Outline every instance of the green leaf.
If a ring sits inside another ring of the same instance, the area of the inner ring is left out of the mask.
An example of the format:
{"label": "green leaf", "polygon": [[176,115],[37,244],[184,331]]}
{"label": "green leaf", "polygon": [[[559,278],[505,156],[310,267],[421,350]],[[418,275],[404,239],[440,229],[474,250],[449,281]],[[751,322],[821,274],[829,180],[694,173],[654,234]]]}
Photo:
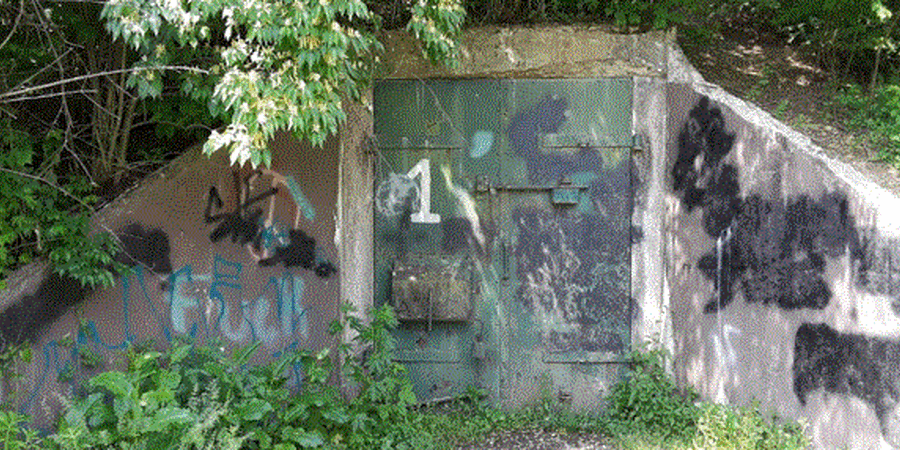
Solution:
{"label": "green leaf", "polygon": [[134,387],[123,372],[111,371],[102,373],[89,380],[89,385],[93,387],[101,387],[106,389],[112,393],[115,397],[130,397],[134,391]]}
{"label": "green leaf", "polygon": [[153,424],[152,429],[147,431],[161,431],[166,429],[171,425],[182,425],[192,423],[197,420],[197,416],[189,410],[182,408],[171,406],[157,411],[153,416],[151,420]]}
{"label": "green leaf", "polygon": [[274,409],[270,403],[260,398],[253,398],[242,403],[235,407],[235,412],[242,420],[257,421],[261,419],[274,410]]}
{"label": "green leaf", "polygon": [[412,390],[411,384],[405,384],[399,393],[399,400],[407,405],[413,405],[416,401],[416,397]]}
{"label": "green leaf", "polygon": [[306,431],[301,428],[288,427],[283,430],[282,435],[284,439],[289,440],[303,447],[308,448],[318,447],[324,445],[325,441],[321,433],[314,431]]}

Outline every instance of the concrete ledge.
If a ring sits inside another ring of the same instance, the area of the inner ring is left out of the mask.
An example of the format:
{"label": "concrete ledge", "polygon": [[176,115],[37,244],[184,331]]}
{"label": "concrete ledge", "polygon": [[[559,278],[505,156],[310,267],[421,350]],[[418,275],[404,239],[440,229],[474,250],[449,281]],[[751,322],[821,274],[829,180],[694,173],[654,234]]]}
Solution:
{"label": "concrete ledge", "polygon": [[417,41],[405,32],[389,32],[382,40],[385,46],[383,68],[377,78],[461,78],[465,77],[516,78],[612,77],[623,76],[666,77],[667,42],[674,42],[674,34],[657,31],[636,35],[608,34],[610,29],[598,27],[570,27],[507,28],[487,27],[466,30],[461,39],[461,57],[458,66],[454,69],[433,66],[423,57]]}

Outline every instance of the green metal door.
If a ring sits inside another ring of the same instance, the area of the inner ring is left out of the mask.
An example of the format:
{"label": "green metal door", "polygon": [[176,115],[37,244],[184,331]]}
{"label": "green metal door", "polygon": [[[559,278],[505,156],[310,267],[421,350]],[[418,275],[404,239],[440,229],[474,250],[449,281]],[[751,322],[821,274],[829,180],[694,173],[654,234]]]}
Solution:
{"label": "green metal door", "polygon": [[598,79],[594,80],[508,80],[384,81],[376,84],[374,102],[378,154],[375,193],[375,302],[393,304],[402,323],[396,332],[399,359],[406,364],[421,400],[456,396],[471,384],[486,389],[494,400],[515,405],[549,390],[588,404],[591,388],[617,380],[620,357],[630,346],[631,79]]}

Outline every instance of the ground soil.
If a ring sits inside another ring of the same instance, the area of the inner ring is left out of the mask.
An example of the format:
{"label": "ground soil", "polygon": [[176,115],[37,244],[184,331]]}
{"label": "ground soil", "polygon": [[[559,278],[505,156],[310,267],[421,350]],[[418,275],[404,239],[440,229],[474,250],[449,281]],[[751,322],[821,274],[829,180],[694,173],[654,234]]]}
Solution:
{"label": "ground soil", "polygon": [[549,432],[542,430],[518,430],[514,431],[506,431],[495,433],[478,442],[459,447],[460,450],[524,449],[537,450],[611,450],[615,449],[608,438],[598,434],[570,434],[558,432]]}

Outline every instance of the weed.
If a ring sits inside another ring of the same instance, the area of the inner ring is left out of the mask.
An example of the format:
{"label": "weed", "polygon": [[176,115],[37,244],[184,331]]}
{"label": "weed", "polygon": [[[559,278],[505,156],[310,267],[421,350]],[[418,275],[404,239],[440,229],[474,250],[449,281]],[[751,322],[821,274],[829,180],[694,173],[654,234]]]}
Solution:
{"label": "weed", "polygon": [[664,367],[664,352],[660,350],[643,351],[634,351],[628,356],[632,366],[629,374],[611,390],[607,415],[609,432],[618,435],[644,434],[665,439],[687,440],[693,437],[699,412],[693,401],[697,399],[697,394],[691,390],[681,391],[666,373]]}
{"label": "weed", "polygon": [[89,346],[78,346],[78,355],[81,366],[86,369],[94,369],[100,367],[103,362],[102,356]]}
{"label": "weed", "polygon": [[881,85],[867,96],[858,85],[848,85],[837,97],[839,102],[851,110],[852,114],[848,124],[851,128],[868,133],[871,140],[879,150],[877,154],[879,158],[896,167],[900,167],[900,84],[891,84]]}
{"label": "weed", "polygon": [[759,412],[757,404],[752,408],[736,408],[725,405],[703,403],[700,408],[701,412],[697,424],[697,434],[693,443],[694,448],[715,448],[738,449],[752,448],[761,450],[776,449],[806,449],[810,443],[803,432],[803,428],[800,424],[789,422],[782,426],[777,425],[778,418],[773,416],[769,421]]}
{"label": "weed", "polygon": [[16,402],[17,398],[19,381],[23,376],[23,371],[24,365],[30,363],[32,358],[31,348],[26,344],[12,345],[0,346],[0,371],[3,375],[3,379],[0,382],[0,409],[8,408]]}
{"label": "weed", "polygon": [[788,99],[782,99],[778,104],[773,112],[773,116],[780,121],[787,121],[787,112],[789,105]]}
{"label": "weed", "polygon": [[[86,396],[74,400],[67,406],[57,433],[48,439],[52,447],[70,449],[117,448],[241,449],[246,448],[271,448],[283,450],[315,447],[340,448],[421,448],[433,446],[430,434],[421,432],[421,416],[410,411],[416,400],[403,366],[393,361],[394,346],[390,330],[397,322],[390,308],[386,306],[373,311],[372,323],[365,325],[345,308],[345,324],[356,331],[359,343],[370,348],[367,360],[349,352],[349,347],[342,347],[347,375],[359,386],[359,396],[347,402],[329,381],[333,373],[332,351],[327,348],[315,353],[305,350],[286,354],[268,364],[248,368],[259,343],[226,352],[224,346],[214,342],[205,346],[179,342],[165,352],[157,352],[150,346],[132,346],[125,352],[126,370],[106,372],[89,379]],[[291,377],[302,377],[303,387],[299,393],[292,392],[287,383]],[[90,355],[79,348],[82,366]],[[332,330],[342,331],[339,323]]]}
{"label": "weed", "polygon": [[0,444],[2,444],[2,450],[23,450],[36,449],[40,448],[41,439],[38,436],[37,431],[22,427],[22,424],[29,422],[29,417],[10,411],[0,410]]}

